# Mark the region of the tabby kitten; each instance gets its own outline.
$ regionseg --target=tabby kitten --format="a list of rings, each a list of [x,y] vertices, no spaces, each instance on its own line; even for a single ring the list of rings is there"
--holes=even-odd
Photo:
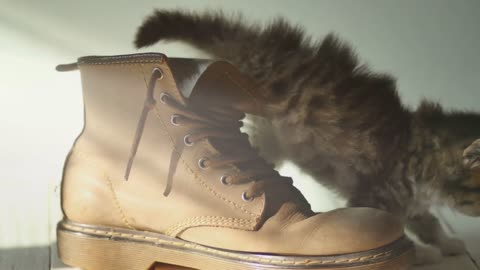
[[[161,40],[181,40],[201,49],[215,57],[229,60],[258,83],[258,89],[267,99],[268,120],[250,116],[252,142],[266,159],[278,164],[283,160],[290,160],[325,185],[347,199],[349,206],[363,206],[384,209],[403,218],[408,229],[426,244],[431,245],[429,249],[417,249],[419,263],[439,261],[442,255],[462,254],[466,249],[461,241],[447,236],[437,219],[429,210],[432,205],[447,205],[467,215],[480,216],[480,114],[460,111],[446,111],[438,104],[425,101],[413,112],[403,105],[398,95],[394,78],[387,74],[374,72],[360,63],[351,48],[331,34],[316,42],[311,42],[302,29],[280,18],[265,26],[245,24],[240,16],[229,18],[220,13],[207,12],[202,14],[159,10],[149,17],[138,30],[135,43],[138,48],[151,45]]]

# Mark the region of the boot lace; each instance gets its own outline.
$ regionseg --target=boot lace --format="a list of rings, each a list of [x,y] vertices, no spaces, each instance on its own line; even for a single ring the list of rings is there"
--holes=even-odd
[[[245,114],[241,113],[242,117],[238,117],[239,113],[225,107],[195,109],[190,106],[186,106],[180,103],[166,93],[161,93],[159,108],[165,106],[175,112],[171,116],[170,123],[175,126],[186,125],[190,128],[188,133],[178,140],[174,147],[171,158],[166,187],[163,196],[168,196],[172,189],[174,173],[184,147],[190,147],[202,140],[208,140],[220,154],[213,157],[201,157],[196,164],[202,170],[227,168],[233,165],[239,169],[234,173],[222,175],[219,180],[225,185],[237,185],[252,182],[248,190],[242,193],[242,200],[251,201],[256,197],[261,196],[273,184],[277,185],[281,183],[291,186],[292,182],[291,178],[281,176],[278,172],[274,170],[273,165],[268,163],[258,155],[257,151],[251,147],[247,135],[239,131],[243,124],[240,120]],[[158,68],[154,68],[147,89],[147,94],[137,127],[125,173],[125,180],[128,180],[133,163],[143,132],[148,113],[156,107],[157,102],[154,97],[155,82],[163,78],[163,72]]]

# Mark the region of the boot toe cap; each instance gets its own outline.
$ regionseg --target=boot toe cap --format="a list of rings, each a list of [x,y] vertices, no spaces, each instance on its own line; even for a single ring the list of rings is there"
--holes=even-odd
[[[344,208],[314,215],[309,217],[301,215],[280,215],[270,219],[257,231],[238,230],[229,228],[209,227],[196,227],[188,229],[181,234],[180,238],[205,245],[231,250],[282,255],[322,256],[329,255],[341,255],[368,251],[388,245],[403,237],[404,233],[402,222],[387,212],[369,208]]]
[[[404,233],[404,228],[401,220],[384,211],[370,208],[343,208],[313,216],[305,221],[316,227],[306,237],[303,242],[303,247],[310,252],[317,249],[320,254],[341,254],[365,251],[381,247],[390,244],[403,237]]]

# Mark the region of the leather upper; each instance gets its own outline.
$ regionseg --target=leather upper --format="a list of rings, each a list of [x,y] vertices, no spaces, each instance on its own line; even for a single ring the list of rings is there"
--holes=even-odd
[[[188,125],[174,125],[172,118],[178,111],[162,102],[163,95],[167,95],[183,106],[194,109],[222,107],[238,112],[231,121],[238,121],[244,113],[262,114],[264,101],[255,90],[255,85],[227,62],[217,61],[166,58],[160,54],[140,54],[127,56],[81,58],[78,63],[82,79],[85,108],[85,127],[76,141],[66,162],[62,187],[62,207],[66,217],[77,222],[158,232],[190,241],[215,247],[236,250],[269,253],[315,255],[350,253],[372,249],[392,242],[403,236],[403,228],[400,222],[385,212],[365,208],[337,210],[321,214],[314,214],[300,192],[287,184],[278,184],[250,201],[242,198],[242,194],[251,187],[252,182],[227,186],[221,180],[222,176],[244,170],[232,164],[219,168],[202,169],[199,165],[201,158],[222,156],[217,147],[208,137],[190,146],[185,146],[184,137],[192,132],[193,127]],[[156,81],[153,94],[156,102],[147,116],[128,180],[124,179],[126,165],[130,157],[139,119],[142,113],[152,72],[156,67],[161,69],[164,76]],[[171,190],[166,197],[164,193],[168,177],[172,178]]]

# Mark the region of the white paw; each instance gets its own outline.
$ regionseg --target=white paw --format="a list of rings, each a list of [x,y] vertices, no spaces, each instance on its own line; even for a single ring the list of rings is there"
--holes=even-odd
[[[431,246],[427,246],[416,244],[415,247],[415,260],[414,264],[417,265],[427,265],[439,263],[442,261],[443,255],[442,257],[442,252],[439,248]]]
[[[449,256],[458,255],[466,253],[466,246],[462,240],[454,238],[446,238],[439,243],[438,246],[444,256]]]

